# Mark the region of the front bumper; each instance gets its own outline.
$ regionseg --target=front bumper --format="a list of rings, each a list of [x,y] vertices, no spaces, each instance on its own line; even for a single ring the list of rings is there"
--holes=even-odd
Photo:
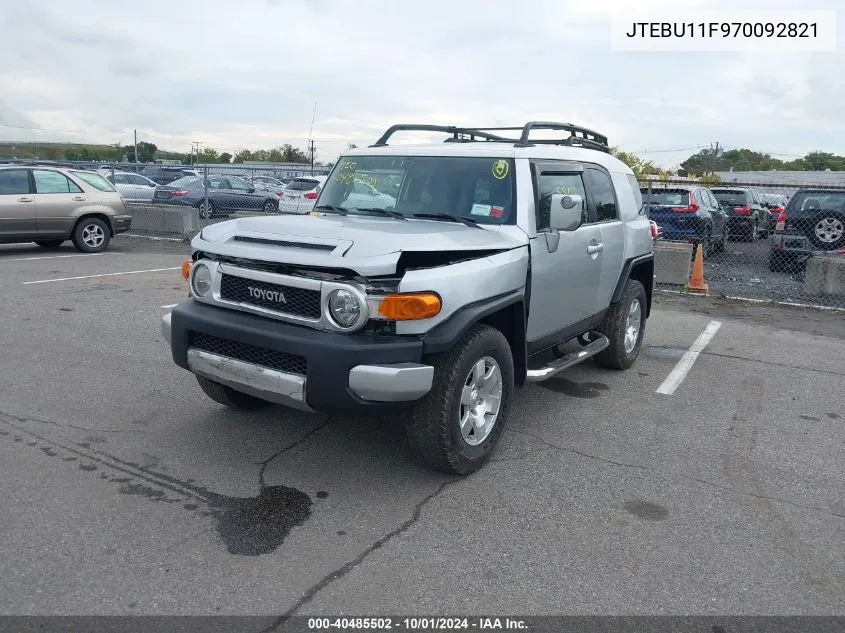
[[[423,342],[417,338],[334,333],[265,319],[186,300],[161,319],[161,330],[170,346],[174,362],[181,367],[209,379],[267,400],[300,409],[322,412],[393,409],[423,397],[432,387],[434,367],[422,363]],[[227,343],[301,358],[304,371],[287,371],[261,363],[261,358],[235,358],[217,350],[199,349],[194,343],[197,335],[206,335]]]
[[[113,233],[117,234],[125,232],[130,229],[133,217],[132,215],[119,215],[110,217]]]

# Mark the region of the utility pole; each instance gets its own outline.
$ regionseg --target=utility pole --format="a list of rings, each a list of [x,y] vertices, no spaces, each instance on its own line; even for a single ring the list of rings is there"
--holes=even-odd
[[[196,160],[194,160],[192,164],[198,164],[199,152],[200,141],[193,141],[192,144],[192,158],[194,154],[193,155],[194,145],[196,148]]]
[[[310,150],[310,156],[311,172],[313,175],[314,169],[315,148],[315,144],[313,140],[311,140],[310,143],[309,152]]]
[[[135,128],[134,133],[134,151],[135,161],[136,165],[139,161],[138,160],[137,135],[137,131]]]

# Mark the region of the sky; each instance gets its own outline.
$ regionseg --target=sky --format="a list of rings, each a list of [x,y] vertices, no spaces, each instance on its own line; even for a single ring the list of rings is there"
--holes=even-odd
[[[768,152],[785,160],[817,150],[845,154],[845,10],[840,11],[836,52],[614,52],[610,44],[610,19],[630,4],[624,0],[424,0],[137,0],[130,2],[83,0],[1,0],[0,39],[0,140],[121,143],[131,145],[133,134],[164,149],[189,153],[192,141],[234,154],[239,148],[269,148],[287,143],[304,148],[313,137],[318,160],[331,161],[350,144],[367,145],[393,123],[432,123],[454,125],[520,125],[529,120],[569,121],[607,134],[610,143],[668,168],[717,141],[726,149],[742,147]],[[840,0],[781,1],[776,0],[637,0],[633,5],[654,15],[673,9],[762,9],[836,9]]]

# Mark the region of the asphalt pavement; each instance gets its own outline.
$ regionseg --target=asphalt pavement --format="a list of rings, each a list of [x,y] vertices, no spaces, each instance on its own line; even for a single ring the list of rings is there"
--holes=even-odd
[[[158,328],[161,315],[186,295],[178,267],[189,252],[184,244],[118,237],[105,255],[81,256],[68,245],[51,252],[30,245],[0,246],[0,493],[6,504],[0,519],[0,614],[197,614],[220,615],[456,613],[583,614],[845,614],[845,452],[843,448],[845,327],[840,314],[660,296],[648,324],[646,343],[634,368],[610,373],[588,364],[516,393],[508,428],[492,463],[468,478],[453,478],[425,470],[409,459],[399,418],[324,417],[275,408],[259,413],[232,412],[205,398],[192,375],[174,365]],[[670,394],[658,392],[676,368],[708,326],[717,330]]]

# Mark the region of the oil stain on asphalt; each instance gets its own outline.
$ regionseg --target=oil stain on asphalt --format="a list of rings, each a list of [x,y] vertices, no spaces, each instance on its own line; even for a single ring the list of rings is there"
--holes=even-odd
[[[119,485],[118,490],[121,494],[140,497],[156,503],[181,504],[182,509],[216,521],[215,530],[231,555],[254,556],[271,553],[279,547],[294,528],[304,523],[311,516],[313,501],[304,491],[284,486],[267,486],[264,481],[265,462],[260,469],[259,494],[253,497],[235,497],[215,493],[188,480],[184,481],[152,470],[147,466],[126,461],[93,448],[86,442],[71,445],[52,441],[22,429],[17,429],[37,438],[36,442],[27,442],[28,446],[37,446],[48,457],[60,457],[65,461],[83,459],[88,463],[79,464],[78,469],[92,473],[100,469],[118,472],[120,476],[110,476],[100,472],[100,478]],[[320,499],[327,499],[328,493],[321,490],[315,494]]]
[[[623,503],[623,508],[629,513],[642,519],[656,521],[666,519],[670,513],[665,507],[658,504],[642,500],[634,500]]]

